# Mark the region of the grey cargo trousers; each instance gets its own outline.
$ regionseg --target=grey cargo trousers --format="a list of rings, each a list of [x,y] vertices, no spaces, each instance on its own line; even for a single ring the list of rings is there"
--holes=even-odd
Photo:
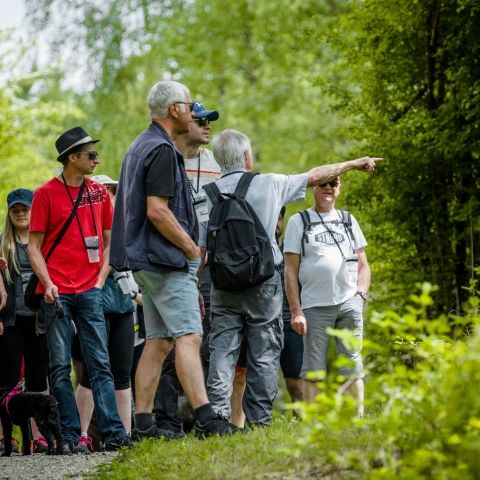
[[[211,296],[211,329],[209,334],[210,364],[207,383],[209,399],[215,412],[226,418],[230,418],[231,409],[230,400],[233,388],[233,379],[242,341],[245,336],[247,344],[246,360],[247,366],[247,376],[243,407],[248,423],[267,425],[271,423],[273,401],[278,391],[278,375],[280,354],[283,347],[282,301],[283,295],[280,274],[276,272],[272,278],[254,287],[237,292],[229,292],[215,289],[212,285]]]

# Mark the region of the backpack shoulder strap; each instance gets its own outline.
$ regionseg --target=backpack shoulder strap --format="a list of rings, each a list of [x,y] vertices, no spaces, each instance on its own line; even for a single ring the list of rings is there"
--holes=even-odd
[[[355,238],[353,233],[352,222],[351,214],[349,211],[345,210],[341,210],[342,223],[343,223],[348,235],[349,235],[352,241],[355,242]]]
[[[305,246],[304,246],[308,241],[307,233],[309,229],[311,224],[310,217],[308,211],[309,210],[304,210],[300,212],[299,212],[303,225],[303,230],[301,240],[301,252],[303,257],[305,254]]]
[[[215,182],[211,182],[211,183],[204,185],[203,188],[213,205],[214,205],[219,202],[219,198],[220,200],[221,193],[218,187]]]
[[[245,172],[244,172],[241,177],[235,189],[234,194],[236,196],[244,199],[248,190],[249,186],[253,179],[259,173]]]

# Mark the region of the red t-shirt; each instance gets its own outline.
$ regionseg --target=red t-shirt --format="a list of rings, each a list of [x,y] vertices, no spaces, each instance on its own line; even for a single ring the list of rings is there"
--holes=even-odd
[[[97,281],[103,260],[103,230],[111,230],[113,211],[111,200],[104,186],[90,180],[86,178],[86,187],[76,213],[78,220],[73,218],[67,230],[48,261],[47,267],[52,281],[58,288],[59,292],[68,294],[81,293],[93,288]],[[45,236],[41,247],[42,255],[46,256],[73,209],[72,201],[68,194],[64,184],[57,178],[53,178],[34,192],[31,214],[30,232],[42,232]],[[90,264],[79,224],[80,222],[84,237],[99,235],[99,245],[100,261]],[[74,203],[79,192],[80,187],[69,186],[69,191]],[[36,293],[45,293],[44,286],[40,282]],[[95,223],[92,217],[92,209]]]

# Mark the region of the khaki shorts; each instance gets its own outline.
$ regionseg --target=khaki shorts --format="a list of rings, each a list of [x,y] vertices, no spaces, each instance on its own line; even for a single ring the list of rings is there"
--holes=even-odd
[[[338,305],[314,307],[303,310],[307,323],[307,334],[304,338],[304,350],[302,370],[302,377],[305,378],[307,372],[327,371],[327,360],[330,337],[327,333],[327,328],[342,329],[348,329],[361,341],[363,337],[363,300],[356,296]],[[350,377],[363,378],[363,363],[361,355],[361,348],[353,350],[348,350],[340,339],[335,337],[337,355],[344,355],[354,363],[352,367],[343,367],[339,370],[342,375]]]

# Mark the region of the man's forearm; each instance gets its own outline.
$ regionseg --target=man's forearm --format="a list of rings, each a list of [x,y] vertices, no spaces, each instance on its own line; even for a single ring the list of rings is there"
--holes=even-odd
[[[359,261],[358,265],[357,284],[357,288],[358,290],[367,292],[369,290],[371,279],[371,270],[367,258],[365,251],[363,249],[358,252]]]
[[[31,266],[33,270],[44,287],[46,289],[53,284],[51,279],[43,256],[39,247],[35,246],[29,245],[28,250],[28,254]]]
[[[298,269],[296,272],[294,266],[289,265],[288,259],[285,263],[285,290],[288,302],[291,312],[293,316],[302,314],[302,311],[300,301],[298,282]]]
[[[161,214],[149,215],[149,219],[153,224],[160,234],[180,249],[187,254],[196,246],[195,242],[190,237],[181,226],[171,210],[163,208]]]
[[[367,265],[367,267],[359,268],[357,282],[357,288],[358,290],[367,292],[369,290],[371,279],[371,274],[370,269]]]
[[[106,279],[111,271],[111,267],[109,263],[109,256],[110,246],[108,246],[104,248],[103,257],[103,263],[101,269],[99,273],[97,284],[97,287],[102,288],[105,283]]]

